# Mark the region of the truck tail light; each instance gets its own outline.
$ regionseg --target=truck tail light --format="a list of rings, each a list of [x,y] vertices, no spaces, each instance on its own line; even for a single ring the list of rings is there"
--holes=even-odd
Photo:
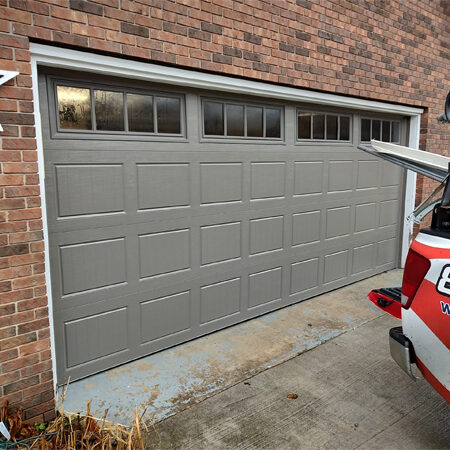
[[[420,285],[429,269],[431,264],[429,260],[413,250],[409,250],[405,265],[403,277],[402,288],[401,302],[404,308],[409,308]]]

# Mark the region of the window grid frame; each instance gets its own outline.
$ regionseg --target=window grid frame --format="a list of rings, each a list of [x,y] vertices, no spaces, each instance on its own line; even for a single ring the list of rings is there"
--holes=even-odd
[[[210,140],[234,140],[268,142],[266,141],[284,142],[284,106],[279,104],[275,105],[269,105],[261,103],[241,102],[230,100],[226,100],[208,97],[201,97],[201,139]],[[222,104],[224,135],[210,134],[205,134],[205,104],[206,102]],[[244,110],[244,135],[240,136],[232,135],[228,135],[227,109],[227,105],[243,106]],[[259,107],[263,109],[262,118],[263,136],[248,136],[247,123],[247,107]],[[266,127],[267,123],[266,118],[266,109],[275,109],[280,111],[280,137],[266,137],[267,132]]]
[[[111,85],[104,85],[100,83],[93,83],[87,84],[79,80],[61,79],[54,77],[52,83],[54,101],[56,133],[63,135],[71,134],[101,136],[137,136],[163,138],[186,138],[186,133],[185,94],[181,93],[169,93],[157,90],[136,89]],[[61,128],[60,124],[57,87],[60,86],[71,87],[89,89],[90,94],[91,116],[91,129],[86,130],[80,129],[71,129]],[[95,107],[95,100],[94,91],[98,90],[122,93],[124,128],[123,130],[98,130],[97,125]],[[131,94],[149,96],[153,97],[153,132],[140,132],[129,131],[128,116],[127,94]],[[156,97],[177,98],[180,103],[180,133],[159,133],[157,130],[157,112]]]
[[[380,134],[379,139],[374,139],[383,142],[391,143],[395,144],[400,145],[401,140],[402,122],[400,119],[392,119],[380,118],[376,117],[360,116],[359,142],[364,143],[370,144],[370,143],[373,138],[373,121],[380,121]],[[362,140],[362,120],[370,120],[370,140]],[[383,135],[383,122],[389,122],[389,133],[390,139],[389,141],[385,141],[382,139]],[[393,123],[398,123],[398,141],[393,141]]]
[[[338,143],[345,144],[352,143],[353,129],[353,114],[349,113],[329,112],[327,111],[313,110],[301,108],[296,108],[295,123],[295,139],[297,144],[308,143]],[[300,113],[308,114],[311,118],[310,122],[310,138],[299,138],[298,118]],[[314,115],[324,115],[324,139],[313,138]],[[337,116],[338,120],[337,139],[327,139],[327,116]],[[340,140],[341,132],[341,117],[349,117],[349,140]]]

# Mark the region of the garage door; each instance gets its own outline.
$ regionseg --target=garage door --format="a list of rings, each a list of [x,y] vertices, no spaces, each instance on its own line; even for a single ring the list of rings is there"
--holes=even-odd
[[[355,149],[357,144],[372,137],[395,142],[404,140],[406,125],[403,119],[292,103],[279,103],[266,99],[236,97],[82,74],[48,71],[39,77],[46,178],[46,191],[58,381],[77,379],[398,266],[403,183],[400,170]]]

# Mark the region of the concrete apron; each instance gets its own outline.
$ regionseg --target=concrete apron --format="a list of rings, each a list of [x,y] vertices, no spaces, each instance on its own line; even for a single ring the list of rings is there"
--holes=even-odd
[[[64,406],[65,411],[74,412],[85,411],[87,402],[91,400],[91,413],[97,417],[102,417],[108,408],[107,419],[123,424],[130,424],[137,408],[141,411],[146,410],[146,415],[152,422],[157,422],[269,368],[279,364],[384,314],[367,299],[366,294],[375,288],[401,285],[402,270],[393,270],[313,298],[211,334],[72,383],[68,388]]]

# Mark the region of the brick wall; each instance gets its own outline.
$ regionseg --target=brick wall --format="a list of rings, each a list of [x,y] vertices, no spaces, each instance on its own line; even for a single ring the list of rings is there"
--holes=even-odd
[[[435,116],[442,112],[445,95],[449,87],[449,8],[446,0],[409,0],[303,0],[279,1],[184,0],[174,1],[152,0],[0,0],[0,69],[20,71],[20,76],[0,88],[0,123],[4,125],[0,154],[0,395],[15,405],[24,405],[27,418],[38,420],[52,409],[52,380],[48,315],[44,269],[43,239],[34,122],[29,43],[34,40],[174,65],[377,100],[402,103],[427,108],[421,126],[421,147],[433,152],[442,152],[449,148],[449,127],[435,123]],[[422,197],[432,186],[421,178],[418,183],[418,198]]]

